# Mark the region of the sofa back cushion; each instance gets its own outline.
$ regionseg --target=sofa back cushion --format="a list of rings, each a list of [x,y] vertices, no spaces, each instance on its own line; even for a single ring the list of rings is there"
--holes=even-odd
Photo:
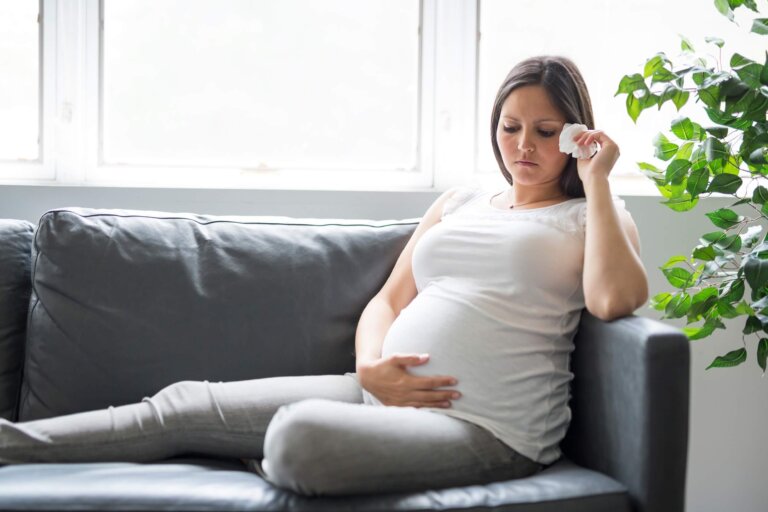
[[[387,221],[316,219],[277,217],[224,217],[135,211],[70,208],[48,211],[40,220],[33,249],[32,294],[20,418],[28,420],[134,402],[178,380],[232,381],[286,375],[339,374],[354,370],[354,339],[357,321],[368,301],[379,292],[419,219]]]
[[[13,421],[16,417],[20,386],[27,316],[30,294],[30,254],[34,225],[24,220],[0,220],[0,417]]]

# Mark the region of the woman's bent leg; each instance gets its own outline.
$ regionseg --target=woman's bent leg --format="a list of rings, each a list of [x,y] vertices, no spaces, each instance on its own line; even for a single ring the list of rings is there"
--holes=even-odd
[[[334,495],[413,491],[485,483],[528,476],[539,471],[543,466],[513,451],[483,428],[466,421],[428,410],[409,407],[390,407],[332,402],[325,400],[307,400],[283,407],[276,413],[266,433],[262,468],[265,478],[273,484],[305,495]]]
[[[16,423],[0,420],[0,464],[31,462],[119,461],[138,462],[156,460],[187,453],[244,458],[262,458],[265,430],[276,410],[281,406],[309,398],[322,398],[343,402],[362,403],[361,388],[352,374],[343,375],[280,377],[221,383],[186,381],[175,383],[139,403],[33,421]]]

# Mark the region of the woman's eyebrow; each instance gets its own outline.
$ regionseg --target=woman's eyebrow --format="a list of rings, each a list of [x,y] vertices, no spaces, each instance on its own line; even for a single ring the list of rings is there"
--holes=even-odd
[[[550,118],[542,118],[534,121],[534,122],[538,123],[547,121],[564,122],[560,119]],[[518,119],[512,116],[507,115],[503,115],[502,118],[510,120],[518,121]]]

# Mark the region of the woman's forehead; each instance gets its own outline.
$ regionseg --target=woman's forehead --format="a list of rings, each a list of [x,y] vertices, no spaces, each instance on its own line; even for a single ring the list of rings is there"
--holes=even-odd
[[[514,90],[510,93],[502,104],[501,117],[508,120],[517,121],[525,120],[538,123],[547,121],[560,122],[564,122],[565,118],[553,104],[544,88],[540,86],[525,86]]]

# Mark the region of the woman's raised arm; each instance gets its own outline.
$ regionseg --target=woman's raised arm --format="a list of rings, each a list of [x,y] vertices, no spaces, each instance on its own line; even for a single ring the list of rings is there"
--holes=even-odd
[[[606,321],[629,315],[646,302],[649,292],[646,272],[640,258],[640,247],[637,229],[630,215],[625,212],[617,213],[611,194],[608,177],[620,154],[618,146],[603,130],[589,130],[574,137],[576,143],[587,147],[594,142],[600,143],[600,149],[593,158],[577,159],[578,175],[582,181],[587,199],[586,232],[583,277],[583,285],[586,307],[595,316]]]

